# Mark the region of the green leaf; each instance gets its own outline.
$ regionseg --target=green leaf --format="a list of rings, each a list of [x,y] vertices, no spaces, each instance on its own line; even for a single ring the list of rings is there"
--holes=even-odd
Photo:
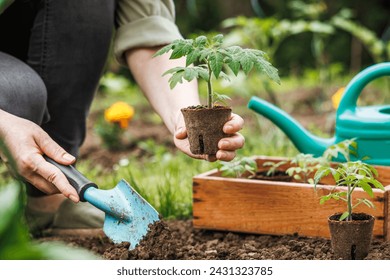
[[[221,34],[218,34],[212,38],[212,42],[215,44],[219,44],[219,45],[223,43],[223,37],[225,37]]]
[[[212,50],[208,49],[201,49],[199,52],[199,61],[202,62],[206,62],[206,64],[209,60],[209,55],[213,53]]]
[[[186,57],[186,66],[188,66],[199,60],[200,54],[200,50],[196,48],[188,52],[187,56]]]
[[[240,62],[233,60],[229,62],[228,65],[230,69],[231,69],[235,76],[237,76],[239,72],[240,68]]]
[[[231,100],[231,98],[229,96],[221,94],[216,93],[218,92],[213,92],[214,99],[214,103],[218,103],[219,102],[225,104],[226,104],[226,100]]]
[[[383,190],[381,191],[385,191],[385,189],[382,183],[375,179],[371,179],[369,182],[374,185],[374,187]]]
[[[296,174],[292,177],[295,179],[300,181],[301,179],[302,181],[302,177],[300,175]]]
[[[359,199],[360,202],[364,203],[367,207],[372,208],[376,207],[374,205],[370,200],[366,199]]]
[[[198,77],[198,73],[195,68],[186,68],[184,71],[184,73],[183,78],[189,82]]]
[[[1,209],[0,214],[0,236],[2,236],[6,230],[13,221],[14,217],[17,213],[21,205],[18,199],[20,191],[20,186],[17,184],[11,184],[2,188],[0,194],[0,205]]]
[[[168,81],[169,81],[170,87],[172,90],[177,84],[178,83],[182,83],[183,81],[183,79],[185,72],[186,71],[183,70],[179,71],[173,74]]]
[[[242,69],[243,70],[245,74],[248,74],[252,69],[254,65],[254,61],[244,52],[243,51],[241,58],[240,57],[240,62]]]
[[[330,195],[325,195],[327,196],[322,196],[320,199],[320,203],[321,205],[325,203],[327,201],[331,199],[333,197]]]
[[[358,186],[362,188],[370,197],[373,197],[374,196],[373,191],[371,187],[367,182],[363,181],[359,181]]]
[[[278,70],[262,57],[258,56],[256,60],[255,61],[255,68],[259,71],[265,72],[268,77],[272,80],[279,84],[280,84],[280,78],[278,74]]]
[[[208,41],[206,36],[202,35],[198,37],[197,37],[194,42],[194,46],[197,47],[203,47],[207,44],[207,40]]]
[[[208,69],[201,66],[197,66],[198,76],[207,82],[209,81],[209,74]]]
[[[324,166],[326,167],[320,167],[317,171],[314,176],[314,182],[316,183],[320,182],[320,180],[324,177],[325,177],[330,174],[331,170],[331,169],[332,168]]]
[[[349,216],[349,212],[345,212],[340,216],[339,220],[341,221],[344,220]]]
[[[159,56],[168,52],[173,48],[173,44],[170,44],[166,46],[157,51],[153,56],[154,57]]]
[[[216,51],[212,53],[211,52],[209,56],[210,66],[211,70],[216,78],[218,78],[222,70],[223,62],[223,56],[220,52]]]

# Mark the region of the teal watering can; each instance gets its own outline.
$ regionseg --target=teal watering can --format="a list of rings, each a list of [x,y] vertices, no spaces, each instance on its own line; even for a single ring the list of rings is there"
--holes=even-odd
[[[367,68],[362,71],[353,78],[347,86],[345,90],[336,113],[336,117],[335,136],[329,139],[324,139],[313,135],[281,109],[266,101],[257,97],[252,97],[248,104],[249,108],[269,119],[281,129],[291,140],[299,151],[303,153],[312,154],[315,156],[321,156],[328,147],[347,139],[355,138],[358,145],[358,158],[369,157],[365,162],[377,165],[385,165],[390,166],[390,105],[361,106],[357,106],[357,100],[362,90],[368,83],[377,78],[390,75],[390,62],[373,65]]]

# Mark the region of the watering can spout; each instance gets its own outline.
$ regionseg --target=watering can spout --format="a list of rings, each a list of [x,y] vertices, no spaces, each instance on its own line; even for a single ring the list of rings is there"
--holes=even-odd
[[[270,103],[260,98],[256,97],[252,97],[248,104],[248,107],[253,110],[257,113],[262,115],[267,118],[280,128],[291,140],[298,150],[303,153],[312,154],[315,156],[321,156],[326,149],[331,145],[335,144],[335,137],[328,139],[321,138],[316,136],[312,134],[308,131],[301,125],[297,121],[292,118],[284,111]]]

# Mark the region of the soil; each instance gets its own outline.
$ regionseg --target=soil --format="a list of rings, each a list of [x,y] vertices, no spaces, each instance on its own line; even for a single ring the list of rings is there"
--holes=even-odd
[[[276,170],[273,175],[267,175],[267,171],[257,171],[254,175],[250,176],[250,179],[259,180],[278,181],[287,182],[291,182],[293,178],[293,177],[285,173],[287,172],[284,171]]]
[[[150,231],[135,249],[128,251],[129,243],[113,244],[105,237],[60,237],[45,238],[45,240],[61,240],[72,246],[85,248],[108,260],[168,260],[172,259],[179,260],[269,260],[330,260],[335,259],[329,239],[304,237],[293,235],[277,236],[248,234],[205,230],[193,228],[190,220],[173,220],[159,222],[152,225]],[[373,239],[368,256],[364,259],[371,260],[390,260],[390,242]]]

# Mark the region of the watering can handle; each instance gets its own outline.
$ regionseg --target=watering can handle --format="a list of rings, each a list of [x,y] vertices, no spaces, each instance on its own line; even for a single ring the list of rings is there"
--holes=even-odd
[[[338,110],[338,115],[346,110],[356,107],[358,97],[365,86],[370,82],[377,78],[390,75],[390,62],[376,64],[365,69],[355,76],[346,87],[345,91],[340,103]]]
[[[77,192],[79,196],[81,201],[85,202],[86,200],[84,198],[84,193],[89,187],[93,187],[98,188],[97,185],[88,179],[75,168],[73,166],[69,165],[63,165],[56,162],[52,159],[44,155],[45,160],[60,169]]]

